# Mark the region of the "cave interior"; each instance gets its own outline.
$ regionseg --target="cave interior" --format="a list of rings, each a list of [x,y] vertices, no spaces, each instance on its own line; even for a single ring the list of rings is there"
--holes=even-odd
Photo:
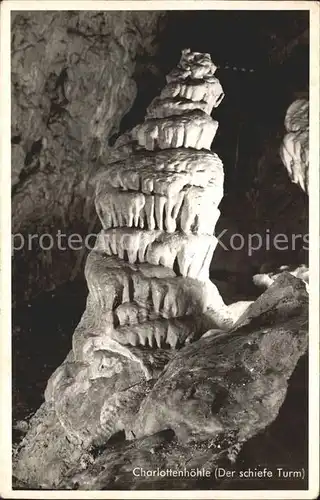
[[[236,221],[239,227],[248,231],[270,225],[284,227],[295,219],[307,223],[307,198],[289,181],[278,154],[278,147],[284,133],[284,118],[286,110],[293,100],[301,97],[308,98],[309,76],[309,11],[203,11],[168,11],[159,21],[161,28],[155,41],[156,49],[152,56],[141,51],[137,56],[133,77],[137,86],[137,95],[129,111],[122,117],[119,129],[114,131],[106,140],[111,148],[119,136],[143,120],[147,106],[163,87],[165,76],[178,62],[182,49],[189,48],[194,51],[207,52],[218,67],[217,74],[225,93],[224,99],[213,115],[220,125],[211,148],[223,159],[225,174],[225,195],[220,207],[223,222]],[[42,402],[47,379],[64,358],[70,348],[73,331],[85,307],[87,291],[82,265],[76,277],[32,295],[26,300],[18,300],[13,312],[13,423],[21,421],[32,415]],[[307,361],[305,355],[299,363],[291,380],[286,400],[276,421],[263,432],[245,445],[239,459],[242,464],[271,463],[275,456],[278,462],[289,460],[297,467],[306,462],[307,446],[306,391]],[[234,267],[238,267],[237,298],[256,298],[260,293],[250,283],[250,278],[266,259],[260,253],[246,262],[212,267],[212,279],[231,281],[229,276],[235,274]],[[300,249],[286,255],[273,254],[271,260],[277,265],[292,263],[301,264],[301,259],[307,260],[307,254]],[[28,264],[26,270],[15,276],[13,288],[28,288]],[[13,439],[19,441],[22,432],[14,426]],[[25,262],[17,262],[18,269],[25,268]],[[53,279],[56,272],[54,267],[51,271]],[[225,256],[219,256],[219,265]]]

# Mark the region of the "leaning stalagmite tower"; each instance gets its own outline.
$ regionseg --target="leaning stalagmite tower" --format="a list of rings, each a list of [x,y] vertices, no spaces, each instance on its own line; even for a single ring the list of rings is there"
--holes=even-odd
[[[86,262],[86,275],[89,291],[86,310],[73,336],[72,350],[64,362],[50,378],[46,391],[46,408],[50,408],[70,443],[85,448],[94,443],[105,441],[118,430],[125,429],[128,436],[134,416],[152,380],[158,376],[176,348],[200,336],[210,328],[230,325],[225,314],[218,314],[225,308],[218,292],[209,279],[209,267],[217,242],[213,231],[220,214],[218,207],[223,195],[223,166],[221,160],[210,148],[219,124],[210,116],[213,109],[219,105],[224,96],[220,83],[214,75],[216,68],[209,55],[184,50],[179,65],[167,77],[167,83],[160,96],[154,99],[147,111],[145,121],[120,140],[119,145],[112,162],[104,167],[97,176],[96,207],[103,228]],[[29,469],[28,475],[36,482],[48,484],[39,471]],[[54,461],[52,452],[42,451],[42,463]],[[23,460],[23,451],[17,469],[22,480],[26,475],[25,468],[20,466]]]

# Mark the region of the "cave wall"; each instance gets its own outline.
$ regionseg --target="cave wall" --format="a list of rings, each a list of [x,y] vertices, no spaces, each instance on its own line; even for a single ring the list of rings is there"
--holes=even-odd
[[[121,120],[133,104],[137,93],[135,74],[139,71],[140,61],[154,53],[157,45],[157,37],[162,28],[161,20],[164,14],[160,11],[115,11],[111,12],[79,11],[16,11],[11,14],[12,44],[11,49],[12,123],[12,232],[19,235],[14,238],[15,247],[21,247],[24,238],[24,247],[14,252],[13,271],[13,284],[14,302],[29,298],[42,290],[49,289],[80,274],[87,250],[58,250],[55,236],[59,230],[63,233],[85,235],[96,230],[96,216],[93,207],[93,189],[90,180],[98,165],[104,162],[109,153],[109,139],[118,132]],[[52,250],[41,251],[38,238],[45,233],[51,234],[55,241]],[[52,241],[50,237],[43,237],[43,246],[50,247]],[[29,244],[28,235],[36,235]]]

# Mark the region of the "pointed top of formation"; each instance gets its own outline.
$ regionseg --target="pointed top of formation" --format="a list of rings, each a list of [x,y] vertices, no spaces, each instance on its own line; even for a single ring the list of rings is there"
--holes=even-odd
[[[212,110],[220,104],[224,96],[223,90],[219,81],[214,75],[217,68],[208,53],[193,52],[189,49],[183,49],[179,64],[166,77],[167,83],[160,95],[153,100],[147,110],[146,117],[144,123],[137,125],[132,131],[132,138],[137,142],[139,146],[151,151],[159,149],[188,148],[210,150],[212,142],[218,127],[218,122],[211,117]]]
[[[167,75],[167,82],[179,80],[184,80],[188,78],[195,79],[208,80],[214,76],[217,67],[212,61],[209,53],[192,52],[190,48],[182,50],[181,60],[180,61],[175,69]]]

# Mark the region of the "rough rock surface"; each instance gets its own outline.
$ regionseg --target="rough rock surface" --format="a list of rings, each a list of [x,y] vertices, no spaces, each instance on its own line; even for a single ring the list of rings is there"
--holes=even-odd
[[[183,441],[213,438],[216,445],[229,434],[237,433],[237,442],[241,443],[266,426],[275,418],[284,399],[288,380],[299,358],[305,351],[307,344],[307,317],[308,297],[303,282],[284,272],[268,290],[252,304],[248,308],[236,323],[232,332],[227,333],[207,332],[206,337],[181,350],[167,366],[164,372],[142,404],[137,416],[133,430],[137,438],[169,428]],[[230,442],[236,439],[233,434]]]
[[[309,270],[306,265],[302,264],[296,268],[293,266],[281,266],[279,269],[275,270],[274,269],[270,270],[267,265],[262,266],[260,273],[253,276],[253,282],[258,286],[265,289],[272,285],[276,278],[284,271],[288,271],[294,276],[298,277],[304,281],[306,285],[306,289],[309,290]]]
[[[93,447],[84,451],[68,440],[50,405],[46,403],[33,419],[29,433],[22,444],[24,458],[33,464],[34,474],[23,471],[23,460],[20,464],[19,478],[27,481],[29,486],[38,485],[36,470],[38,457],[52,466],[47,468],[41,486],[77,489],[99,490],[104,489],[174,489],[195,488],[199,486],[199,478],[186,477],[145,477],[133,474],[133,468],[137,466],[147,470],[168,469],[177,470],[191,470],[197,467],[212,471],[217,465],[228,466],[236,457],[243,443],[267,426],[276,418],[285,396],[289,379],[299,359],[307,350],[308,297],[303,282],[285,271],[275,282],[244,314],[232,332],[209,332],[207,337],[199,340],[177,352],[157,381],[150,381],[144,389],[146,395],[135,418],[127,419],[127,430],[131,427],[134,433],[126,432],[131,441]],[[211,476],[207,489],[218,487]],[[137,393],[142,389],[138,384]],[[56,438],[52,441],[53,431]]]
[[[123,11],[106,12],[82,11],[18,11],[12,13],[12,210],[12,233],[22,233],[26,239],[28,233],[38,235],[32,244],[32,253],[25,248],[15,252],[13,271],[14,294],[17,300],[27,299],[41,290],[50,289],[60,282],[74,277],[81,271],[86,251],[58,250],[56,236],[58,230],[68,235],[76,232],[82,236],[94,231],[97,220],[94,212],[92,188],[90,184],[90,176],[95,171],[97,163],[109,155],[108,139],[117,132],[122,118],[132,105],[136,95],[134,76],[141,54],[153,54],[156,46],[155,40],[160,28],[159,21],[163,12]],[[37,239],[46,232],[54,238],[55,243],[52,250],[42,251]],[[48,246],[50,242],[47,236],[43,241],[43,246]],[[17,238],[15,242],[18,247],[21,240]],[[62,244],[66,248],[66,237]]]

